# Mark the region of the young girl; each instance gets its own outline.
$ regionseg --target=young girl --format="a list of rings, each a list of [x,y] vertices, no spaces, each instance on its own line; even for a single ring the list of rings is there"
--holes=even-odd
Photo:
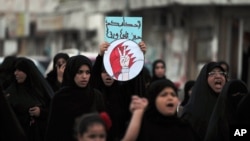
[[[106,141],[108,129],[110,128],[111,124],[111,122],[109,118],[107,118],[106,114],[102,113],[101,114],[95,113],[91,113],[89,114],[85,114],[80,117],[76,122],[76,126],[75,130],[76,134],[76,137],[78,141]]]
[[[175,140],[181,141],[185,140],[192,141],[197,140],[195,135],[191,127],[186,123],[177,117],[177,107],[180,101],[179,101],[177,93],[177,89],[172,81],[167,79],[165,80],[158,80],[152,83],[149,88],[148,99],[148,105],[146,110],[145,108],[145,114],[143,111],[147,104],[147,100],[146,99],[135,96],[132,99],[130,110],[131,108],[133,115],[129,125],[128,129],[122,141],[130,141],[134,140],[143,141],[156,141]]]

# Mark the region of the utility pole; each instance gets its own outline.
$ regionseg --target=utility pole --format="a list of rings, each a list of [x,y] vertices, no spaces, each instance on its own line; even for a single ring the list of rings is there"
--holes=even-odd
[[[125,0],[125,4],[123,12],[123,15],[124,17],[129,16],[129,10],[130,6],[129,8],[130,3],[129,0]]]

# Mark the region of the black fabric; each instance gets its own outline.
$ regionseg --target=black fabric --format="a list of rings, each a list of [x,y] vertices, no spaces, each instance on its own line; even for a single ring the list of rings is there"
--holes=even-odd
[[[87,65],[91,68],[91,64],[90,60],[86,57],[81,55],[77,55],[70,58],[67,63],[65,68],[63,80],[63,84],[59,91],[54,95],[50,109],[49,123],[46,134],[45,141],[60,141],[64,140],[69,141],[75,141],[74,134],[74,125],[76,118],[77,118],[86,113],[95,112],[100,112],[105,110],[105,108],[102,94],[97,90],[93,89],[89,84],[84,88],[78,87],[74,81],[74,78],[79,68],[83,65]]]
[[[61,86],[61,84],[57,79],[57,69],[56,64],[58,60],[62,58],[67,61],[69,58],[69,56],[65,53],[60,53],[56,54],[53,60],[53,68],[47,75],[46,79],[52,88],[55,93]]]
[[[169,87],[173,88],[176,94],[178,94],[178,91],[176,87],[173,82],[168,79],[164,80],[157,80],[150,85],[147,96],[148,96],[147,98],[149,102],[148,107],[145,113],[145,115],[148,119],[152,119],[152,121],[156,120],[158,122],[165,122],[165,116],[164,116],[160,113],[159,112],[156,107],[156,103],[155,102],[156,98],[158,95],[164,88]],[[168,120],[167,121],[168,123]]]
[[[237,125],[239,124],[237,112],[238,103],[240,102],[241,98],[245,96],[248,91],[246,85],[243,81],[239,80],[230,80],[223,88],[223,89],[219,96],[213,112],[210,119],[205,139],[205,141],[229,141],[230,133],[230,126],[233,125]]]
[[[166,79],[166,76],[164,76],[160,78],[156,76],[155,71],[156,65],[159,63],[163,64],[163,65],[166,70],[166,65],[164,61],[160,59],[156,60],[155,60],[152,65],[152,76],[151,83],[157,80],[162,79]]]
[[[13,75],[15,67],[14,67],[16,59],[16,57],[14,56],[7,56],[3,61],[0,67],[0,86],[4,89],[2,90],[6,90],[11,84],[15,79],[14,75]]]
[[[129,110],[129,106],[132,94],[133,95],[138,95],[142,96],[145,95],[145,87],[144,82],[142,77],[142,73],[141,73],[133,79],[125,82],[120,82],[115,80],[115,82],[110,86],[105,86],[101,77],[101,73],[106,70],[105,69],[103,63],[103,57],[99,55],[96,58],[95,64],[93,66],[93,77],[91,77],[91,84],[96,88],[101,91],[101,92],[104,96],[106,108],[108,113],[109,114],[112,121],[112,126],[110,130],[109,129],[108,141],[114,141],[119,140],[124,136],[131,114]]]
[[[239,124],[248,125],[249,128],[250,126],[250,114],[249,110],[250,104],[250,95],[249,91],[247,95],[246,93],[246,96],[242,98],[238,105],[237,109],[237,113],[236,113],[238,116]]]
[[[43,140],[45,131],[45,127],[47,126],[47,119],[49,106],[53,92],[51,88],[46,81],[43,76],[35,65],[30,59],[24,58],[18,58],[16,63],[15,66],[16,69],[21,70],[27,75],[27,77],[24,82],[25,83],[18,83],[15,81],[5,92],[8,100],[25,132],[27,136],[28,140],[33,141],[39,140],[37,141]],[[31,117],[28,112],[29,108],[33,107],[36,106],[40,107],[40,116],[38,117]],[[32,123],[31,125],[31,121],[35,121]]]
[[[224,65],[226,66],[226,70],[224,70],[228,73],[226,74],[229,74],[230,68],[229,64],[225,61],[218,61],[218,62],[221,66]]]
[[[242,66],[241,70],[242,68],[241,80],[242,80],[246,83],[248,83],[248,79],[250,74],[249,73],[249,66],[250,52],[250,46],[248,46],[247,49],[243,50],[242,57]]]
[[[167,79],[165,80],[158,80],[152,83],[149,88],[148,96],[149,103],[144,115],[138,139],[138,141],[164,141],[168,140],[177,141],[181,141],[185,140],[192,141],[198,140],[197,136],[189,124],[183,121],[176,116],[178,115],[169,116],[165,116],[163,115],[157,110],[155,101],[157,96],[164,88],[169,87],[173,88],[177,94],[177,89],[172,81],[171,81]]]
[[[0,88],[0,125],[0,140],[3,141],[27,141],[27,139],[24,131],[17,118],[10,105],[7,101],[2,91],[1,86]]]
[[[194,80],[190,80],[186,82],[184,88],[184,99],[181,104],[181,106],[185,106],[188,102],[190,97],[189,95],[189,91],[191,90],[195,83],[195,81]]]
[[[208,75],[209,72],[215,68],[219,68],[224,72],[223,68],[217,63],[215,62],[210,62],[206,64],[205,64],[201,70],[192,89],[191,97],[190,97],[189,101],[184,108],[182,113],[181,118],[188,121],[192,126],[195,131],[199,134],[201,139],[204,139],[210,117],[213,111],[214,106],[217,100],[218,94],[213,91],[210,87],[207,81]]]

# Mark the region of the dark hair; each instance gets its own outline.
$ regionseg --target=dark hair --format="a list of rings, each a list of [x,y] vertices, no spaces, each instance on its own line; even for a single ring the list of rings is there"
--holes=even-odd
[[[97,123],[102,125],[106,128],[105,129],[107,133],[107,127],[104,121],[98,113],[88,113],[90,114],[85,114],[81,116],[81,117],[77,119],[75,125],[76,123],[75,128],[75,135],[77,136],[79,134],[81,135],[85,133],[88,129],[88,127],[92,125]]]

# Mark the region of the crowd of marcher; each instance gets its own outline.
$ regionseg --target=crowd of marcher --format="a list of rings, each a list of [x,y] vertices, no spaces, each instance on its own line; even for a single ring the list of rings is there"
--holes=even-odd
[[[32,61],[27,58],[10,56],[6,57],[0,68],[0,140],[5,141],[15,140],[26,141],[136,141],[181,141],[185,140],[190,141],[230,141],[230,128],[235,125],[250,125],[250,114],[249,110],[250,102],[250,96],[246,84],[242,80],[229,78],[229,66],[226,61],[214,62],[208,62],[203,66],[195,80],[187,80],[184,87],[184,99],[182,100],[178,97],[180,92],[179,87],[165,75],[167,70],[165,61],[159,59],[154,61],[152,65],[152,76],[145,66],[136,77],[127,81],[118,81],[111,77],[107,72],[103,63],[104,53],[111,44],[105,42],[99,45],[100,51],[93,65],[90,59],[82,55],[78,55],[70,57],[64,53],[59,53],[54,56],[53,63],[53,68],[45,78]],[[145,55],[147,49],[146,44],[142,41],[138,45]]]

